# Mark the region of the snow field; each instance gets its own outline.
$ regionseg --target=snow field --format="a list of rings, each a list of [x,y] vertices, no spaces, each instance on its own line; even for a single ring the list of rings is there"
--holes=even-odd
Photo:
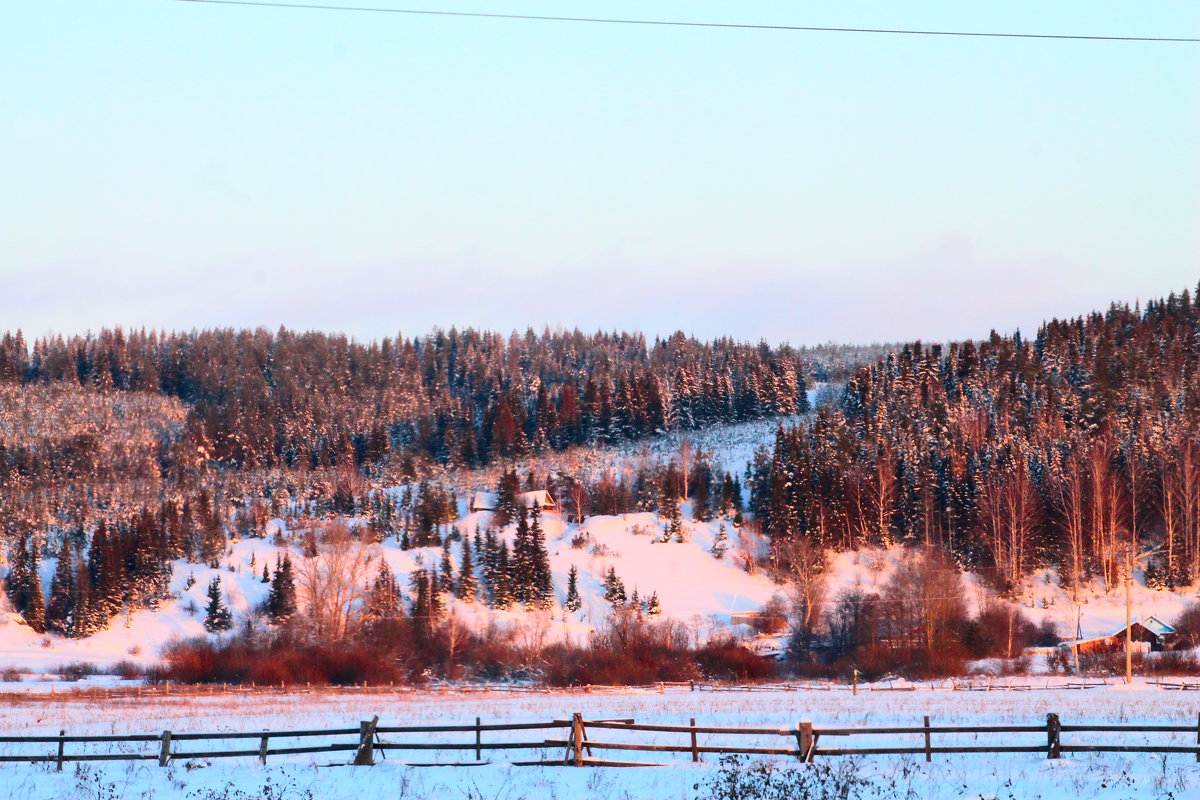
[[[1044,724],[1046,712],[1057,712],[1064,723],[1146,723],[1195,725],[1200,705],[1190,694],[1165,692],[1139,682],[1130,687],[1014,693],[912,692],[797,692],[586,695],[478,695],[352,696],[317,693],[246,698],[197,696],[98,702],[61,696],[6,696],[0,704],[0,728],[13,735],[101,733],[132,733],[349,727],[378,713],[381,725],[473,724],[477,715],[486,722],[564,719],[577,710],[587,718],[635,718],[639,723],[717,725],[792,728],[803,718],[817,726],[916,726],[927,713],[935,724]],[[13,800],[110,797],[180,798],[237,797],[229,783],[250,797],[262,797],[265,782],[288,790],[281,797],[348,798],[383,796],[406,798],[702,798],[701,785],[717,768],[715,755],[694,766],[685,754],[609,753],[614,759],[671,760],[671,766],[640,769],[486,766],[434,769],[405,767],[400,758],[427,759],[429,755],[384,753],[373,769],[326,765],[347,760],[339,753],[274,758],[264,769],[252,758],[215,760],[208,764],[175,763],[165,770],[150,762],[92,764],[55,773],[53,765],[0,764],[0,785]],[[1103,798],[1200,798],[1200,765],[1189,755],[1070,754],[1055,762],[1040,755],[962,755],[938,755],[930,765],[920,756],[869,756],[852,762],[870,785],[866,798]],[[919,744],[919,737],[878,735],[859,740],[835,739],[833,746]],[[1124,734],[1124,741],[1193,744],[1194,735]],[[467,741],[471,734],[385,734],[382,739]],[[687,735],[639,733],[638,742],[686,743]],[[738,737],[739,744],[781,744],[783,737]],[[485,741],[518,740],[531,732],[485,734]],[[619,742],[629,734],[594,731],[590,738]],[[1063,733],[1063,742],[1083,743],[1082,734]],[[700,744],[731,738],[700,734]],[[493,759],[531,757],[494,751]],[[1031,744],[1044,744],[1044,734],[1027,734]],[[1025,739],[1001,742],[979,735],[980,742],[1019,744]],[[18,753],[15,745],[4,744],[0,754]],[[457,757],[449,751],[438,754],[444,762]],[[544,735],[560,739],[566,734],[548,731]]]

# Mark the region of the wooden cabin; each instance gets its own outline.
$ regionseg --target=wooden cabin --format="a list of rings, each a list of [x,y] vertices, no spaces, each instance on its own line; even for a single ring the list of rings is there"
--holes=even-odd
[[[543,511],[557,511],[558,507],[554,498],[548,490],[533,490],[518,494],[516,498],[518,504],[530,508],[536,506]],[[498,506],[498,494],[491,492],[478,491],[474,493],[469,504],[469,512],[473,513],[481,511],[495,511]]]
[[[1142,620],[1133,620],[1130,624],[1130,637],[1135,650],[1144,652],[1169,650],[1174,648],[1177,638],[1176,629],[1152,615]],[[1119,630],[1107,635],[1077,640],[1074,644],[1081,654],[1114,652],[1123,650],[1126,642],[1126,629],[1123,625]],[[1072,642],[1064,642],[1063,646],[1071,648]]]

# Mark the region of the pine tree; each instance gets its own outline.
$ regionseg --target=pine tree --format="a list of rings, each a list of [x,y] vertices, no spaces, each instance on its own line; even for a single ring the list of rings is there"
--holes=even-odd
[[[568,579],[566,597],[564,601],[564,608],[566,612],[573,613],[579,610],[582,606],[582,602],[578,588],[578,571],[576,566],[572,565],[568,575]]]
[[[727,551],[729,546],[724,521],[722,521],[719,526],[718,532],[713,541],[710,551],[711,555],[717,560],[721,560]]]
[[[29,600],[30,576],[28,562],[28,538],[26,533],[21,532],[13,549],[10,570],[5,579],[5,591],[13,608],[20,613],[26,612]]]
[[[540,523],[541,509],[535,504],[531,510],[529,545],[530,574],[529,601],[534,608],[546,610],[553,605],[554,595],[551,569],[549,563],[549,555],[545,546],[543,530]]]
[[[498,547],[492,592],[492,606],[497,609],[507,609],[511,607],[514,600],[509,570],[509,551],[506,542],[500,541]]]
[[[261,582],[268,585],[271,581],[270,580],[269,569],[268,565],[264,563],[262,575]]]
[[[72,551],[70,541],[65,539],[59,553],[57,564],[50,587],[50,595],[45,614],[46,629],[68,637],[74,623],[73,619],[76,611],[74,604],[76,593],[74,583],[76,577],[72,569]]]
[[[456,594],[457,598],[468,603],[474,602],[478,588],[476,577],[474,571],[471,546],[465,538],[462,544],[462,551],[459,572],[459,577]]]
[[[398,589],[395,578],[386,560],[381,558],[380,566],[369,593],[366,604],[366,616],[370,619],[382,619],[395,617],[400,613],[401,607]]]
[[[297,610],[295,589],[292,563],[289,555],[285,555],[281,561],[277,558],[277,563],[267,600],[267,610],[268,616],[272,623],[283,623],[295,615]]]
[[[494,601],[496,578],[496,566],[498,558],[498,548],[495,534],[492,529],[488,528],[485,534],[481,562],[481,571],[485,593],[485,600],[490,606]]]
[[[440,565],[440,578],[438,588],[439,592],[449,595],[454,594],[454,586],[453,567],[450,552],[450,538],[446,537],[442,544],[442,549]]]
[[[222,600],[220,588],[220,578],[215,576],[209,584],[208,593],[209,601],[204,622],[204,629],[210,633],[219,633],[231,629],[233,624],[232,614]]]
[[[512,561],[509,572],[514,600],[521,603],[528,603],[533,599],[534,561],[527,508],[522,504],[517,511],[517,522],[512,553]]]
[[[29,556],[28,564],[27,591],[25,615],[26,622],[34,632],[43,633],[46,629],[46,620],[45,603],[40,575],[40,567],[37,547],[35,543]]]
[[[626,603],[626,591],[623,581],[616,575],[615,568],[611,565],[604,581],[605,590],[604,599],[608,602],[615,608]]]
[[[662,611],[661,605],[656,591],[654,591],[646,603],[645,608],[645,613],[652,618],[661,615]]]
[[[418,635],[428,635],[431,628],[432,618],[432,594],[427,571],[422,568],[417,568],[410,575],[410,584],[414,598],[411,613],[411,618]]]

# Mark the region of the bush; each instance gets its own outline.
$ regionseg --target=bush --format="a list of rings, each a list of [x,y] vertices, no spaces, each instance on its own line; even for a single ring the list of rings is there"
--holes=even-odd
[[[713,640],[697,648],[690,647],[686,628],[671,620],[650,621],[626,609],[620,609],[611,615],[606,628],[593,636],[585,648],[563,643],[552,646],[545,654],[542,677],[547,684],[561,686],[596,684],[607,685],[642,685],[665,681],[680,681],[705,679],[742,681],[766,679],[775,676],[776,666],[773,661],[748,651],[731,638]]]
[[[854,800],[863,796],[863,791],[871,784],[859,775],[859,766],[852,760],[841,760],[835,763],[819,762],[804,765],[784,764],[770,760],[749,761],[745,756],[726,755],[721,757],[718,772],[693,788],[699,790],[699,797],[709,800]]]
[[[67,664],[61,665],[55,670],[56,674],[63,680],[73,682],[78,681],[86,677],[99,674],[100,670],[95,664],[88,662],[72,662]]]
[[[146,669],[140,665],[128,660],[122,660],[108,668],[107,672],[124,680],[137,680],[146,676]]]
[[[1195,652],[1190,650],[1175,650],[1151,653],[1143,661],[1142,668],[1144,674],[1157,675],[1181,675],[1185,676],[1200,675],[1200,660]]]

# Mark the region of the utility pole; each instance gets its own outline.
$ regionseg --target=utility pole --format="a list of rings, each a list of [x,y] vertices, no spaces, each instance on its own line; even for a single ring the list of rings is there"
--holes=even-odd
[[[1126,554],[1125,603],[1126,607],[1126,640],[1125,644],[1126,660],[1126,684],[1132,684],[1131,612],[1131,584],[1132,580],[1131,563],[1131,548],[1127,545]]]

